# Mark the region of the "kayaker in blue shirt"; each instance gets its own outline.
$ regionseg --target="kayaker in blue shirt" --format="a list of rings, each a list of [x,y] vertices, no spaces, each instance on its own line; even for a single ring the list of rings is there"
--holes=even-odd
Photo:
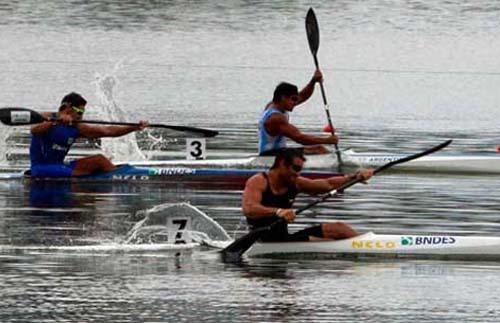
[[[87,102],[80,94],[74,92],[67,94],[62,100],[58,113],[43,113],[44,116],[58,121],[46,121],[35,125],[31,127],[32,138],[30,148],[31,170],[31,176],[38,177],[65,177],[89,175],[98,172],[112,171],[116,166],[107,158],[101,154],[91,156],[68,162],[64,160],[73,143],[80,137],[89,138],[118,137],[135,131],[142,130],[148,126],[148,122],[141,121],[138,126],[96,125],[81,123],[74,123],[74,121],[82,119]]]
[[[259,155],[274,155],[278,149],[286,148],[286,137],[302,145],[306,146],[304,150],[306,154],[320,154],[329,153],[329,150],[321,144],[334,144],[338,143],[338,138],[336,135],[324,136],[315,136],[302,133],[299,129],[289,122],[289,117],[288,113],[293,111],[296,106],[304,102],[310,98],[314,91],[315,84],[322,81],[322,74],[320,70],[316,70],[310,82],[299,92],[297,86],[284,82],[280,83],[275,89],[272,102],[268,103],[261,116],[259,123]]]

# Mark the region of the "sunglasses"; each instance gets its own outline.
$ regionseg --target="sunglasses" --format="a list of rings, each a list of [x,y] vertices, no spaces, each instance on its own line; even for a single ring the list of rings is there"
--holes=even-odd
[[[84,114],[85,110],[85,109],[72,106],[73,111],[75,111],[78,115],[82,116]]]
[[[300,165],[293,164],[289,166],[293,169],[291,170],[293,170],[298,173],[302,171],[303,167]]]

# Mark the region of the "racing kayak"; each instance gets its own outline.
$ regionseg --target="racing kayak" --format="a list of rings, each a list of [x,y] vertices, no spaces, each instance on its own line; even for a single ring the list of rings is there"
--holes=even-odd
[[[380,235],[369,232],[353,238],[330,241],[286,242],[268,243],[256,242],[247,252],[248,257],[261,257],[312,258],[363,258],[367,257],[394,258],[458,260],[500,260],[500,237],[468,236],[440,235]]]
[[[500,155],[495,153],[467,154],[442,154],[430,155],[395,166],[393,170],[411,172],[442,173],[484,174],[500,174]],[[388,162],[399,159],[406,155],[400,154],[386,154],[358,153],[351,151],[346,151],[344,154],[344,159],[348,164],[360,167],[378,167]]]
[[[425,173],[479,174],[500,174],[500,154],[496,153],[458,154],[447,154],[443,153],[423,157],[406,163],[397,165],[390,170],[397,171]],[[236,168],[240,169],[267,168],[271,166],[275,157],[263,156],[250,156],[248,157],[221,159],[189,160],[177,160],[145,161],[132,164],[139,166],[148,166],[163,167],[174,166],[209,168],[215,167],[220,168]],[[358,153],[351,150],[341,151],[343,171],[350,171],[357,168],[378,167],[388,162],[400,159],[407,155],[401,154],[363,153]],[[336,170],[338,165],[336,156],[333,154],[315,155],[307,155],[304,169],[330,170]]]
[[[247,179],[257,173],[266,171],[262,169],[233,169],[211,168],[171,167],[142,167],[127,164],[119,165],[115,170],[108,172],[101,172],[87,176],[73,177],[55,177],[51,178],[43,177],[31,177],[28,171],[13,173],[8,173],[0,174],[0,180],[15,180],[28,179],[38,181],[65,181],[69,180],[74,181],[80,181],[127,182],[134,181],[156,183],[160,182],[164,183],[168,182],[172,183],[183,182],[197,182],[213,184],[222,183],[228,183],[240,186],[244,185]],[[323,171],[305,171],[301,175],[313,179],[335,176],[340,176],[343,174]]]

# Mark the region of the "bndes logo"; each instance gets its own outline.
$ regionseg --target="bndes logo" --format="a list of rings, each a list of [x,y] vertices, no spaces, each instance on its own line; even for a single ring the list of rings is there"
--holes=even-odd
[[[454,237],[448,236],[408,236],[404,237],[401,237],[401,244],[402,246],[425,245],[436,245],[453,244],[457,241]]]

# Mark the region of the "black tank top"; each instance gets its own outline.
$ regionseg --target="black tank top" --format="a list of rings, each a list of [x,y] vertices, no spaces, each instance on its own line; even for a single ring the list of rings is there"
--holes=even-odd
[[[267,186],[264,192],[263,191],[261,205],[268,207],[273,207],[287,209],[291,208],[293,204],[298,191],[295,185],[289,186],[287,191],[282,194],[277,194],[273,193],[271,187],[267,173],[263,172],[262,174],[265,178],[267,182]],[[255,228],[269,225],[275,222],[280,218],[277,216],[272,216],[254,219],[247,218],[248,224]],[[287,230],[287,225],[288,224],[284,223],[284,227],[285,233]]]

